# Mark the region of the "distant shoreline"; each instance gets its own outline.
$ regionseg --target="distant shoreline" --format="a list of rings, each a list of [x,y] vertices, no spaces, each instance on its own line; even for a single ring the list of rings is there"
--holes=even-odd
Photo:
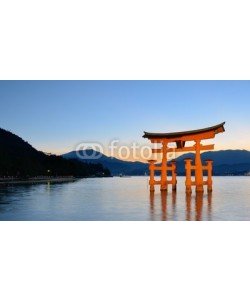
[[[0,179],[0,186],[16,184],[28,184],[47,183],[54,183],[73,182],[81,179],[96,178],[106,178],[119,177],[123,178],[140,177],[144,177],[148,178],[148,176],[142,175],[122,176],[120,176],[116,175],[118,176],[100,177],[77,177],[79,178],[73,177],[67,177],[47,178],[40,178],[20,179]],[[214,177],[247,177],[250,175],[214,175]],[[177,177],[185,177],[185,175],[180,175]]]
[[[50,177],[38,178],[20,179],[0,179],[0,186],[6,185],[17,184],[27,184],[46,183],[54,183],[73,182],[81,179],[96,178],[111,178],[114,176],[105,176],[101,177],[97,176],[90,176],[88,177],[62,177],[48,178]]]
[[[81,178],[70,177],[66,178],[62,177],[57,177],[59,178],[50,178],[34,179],[36,178],[27,179],[21,180],[23,179],[16,179],[8,180],[10,179],[4,180],[0,180],[0,185],[4,185],[19,184],[27,184],[44,183],[53,183],[68,182],[72,182],[77,180]]]

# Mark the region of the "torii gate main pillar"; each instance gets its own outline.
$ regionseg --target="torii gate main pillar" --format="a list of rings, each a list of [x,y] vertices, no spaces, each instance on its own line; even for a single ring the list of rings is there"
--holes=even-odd
[[[195,148],[196,153],[195,154],[195,179],[196,191],[201,192],[199,191],[203,192],[203,169],[201,157],[201,143],[200,141],[196,141]]]

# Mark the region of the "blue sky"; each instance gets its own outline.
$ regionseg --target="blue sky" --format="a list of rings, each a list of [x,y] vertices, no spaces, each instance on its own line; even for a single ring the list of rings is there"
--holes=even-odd
[[[133,141],[140,143],[148,143],[141,138],[143,131],[152,131],[167,132],[202,128],[226,121],[226,133],[216,136],[216,149],[250,149],[250,140],[249,136],[250,128],[250,81],[0,81],[0,127],[12,131],[31,143],[36,148],[47,152],[62,153],[73,150],[76,144],[83,141],[95,141],[106,144],[114,138],[118,138],[122,143],[129,143]]]

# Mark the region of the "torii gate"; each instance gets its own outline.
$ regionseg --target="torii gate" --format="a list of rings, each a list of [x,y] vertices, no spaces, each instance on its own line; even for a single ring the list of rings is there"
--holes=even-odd
[[[192,193],[192,186],[196,186],[196,192],[204,192],[204,185],[207,185],[208,192],[212,192],[212,176],[213,160],[207,160],[205,165],[202,164],[201,155],[201,151],[214,150],[214,145],[202,145],[201,142],[203,140],[215,138],[215,135],[219,133],[225,132],[225,122],[212,127],[196,130],[182,132],[166,133],[151,133],[145,132],[143,137],[148,139],[155,144],[162,144],[162,148],[158,149],[152,149],[152,154],[162,153],[162,162],[161,166],[156,166],[156,160],[149,160],[150,179],[149,183],[151,192],[155,190],[155,185],[160,185],[162,191],[167,190],[168,188],[168,184],[172,184],[172,189],[176,190],[177,181],[176,176],[176,161],[172,161],[168,165],[167,155],[174,152],[177,153],[195,151],[195,160],[193,165],[192,163],[192,159],[185,159],[186,179],[186,193]],[[161,171],[161,181],[155,181],[155,171]],[[186,142],[192,141],[196,144],[190,147],[185,146]],[[176,148],[169,148],[168,143],[176,143]],[[172,179],[168,180],[167,174],[169,170],[172,174]],[[195,181],[192,181],[192,171],[195,171]],[[204,182],[204,171],[207,171],[207,180]]]

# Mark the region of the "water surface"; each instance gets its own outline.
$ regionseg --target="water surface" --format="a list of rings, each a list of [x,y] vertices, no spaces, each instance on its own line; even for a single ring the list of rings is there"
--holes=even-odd
[[[178,189],[176,193],[172,193],[171,189],[166,193],[160,193],[158,186],[154,194],[150,193],[148,187],[148,177],[113,178],[98,178],[84,179],[74,182],[59,184],[54,184],[16,185],[6,187],[0,186],[0,220],[96,220],[151,221],[203,220],[207,221],[218,220],[250,220],[250,177],[214,177],[214,190],[212,195],[202,195],[193,193],[190,197],[185,195],[185,177],[178,178]]]

